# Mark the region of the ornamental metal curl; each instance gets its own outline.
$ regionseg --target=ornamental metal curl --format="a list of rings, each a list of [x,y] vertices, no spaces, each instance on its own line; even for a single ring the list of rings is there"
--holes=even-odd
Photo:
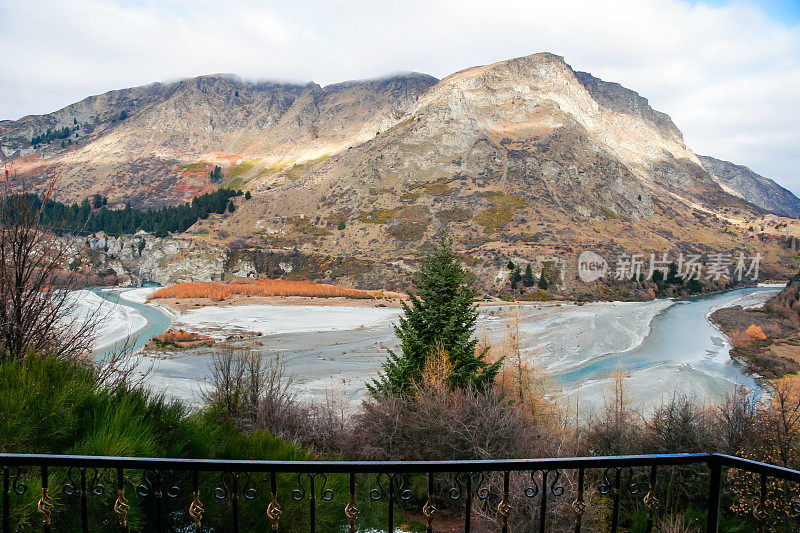
[[[91,487],[91,493],[96,496],[100,496],[104,494],[105,488],[104,484],[100,483],[100,472],[96,469],[92,467],[93,474],[91,482],[89,483],[89,487]]]
[[[350,499],[346,506],[344,511],[345,515],[348,520],[350,527],[350,531],[356,531],[355,523],[358,516],[360,512],[358,508],[355,500],[355,496],[351,494]]]
[[[508,527],[508,519],[510,515],[511,507],[509,500],[509,492],[504,490],[503,496],[497,507],[497,511],[499,515],[502,519],[502,527],[507,530]]]
[[[538,484],[536,480],[536,474],[539,470],[535,470],[530,473],[532,484],[533,485],[529,485],[524,488],[524,493],[526,497],[531,498],[536,497],[539,493],[539,488]]]
[[[601,483],[599,484],[598,489],[599,492],[604,495],[609,494],[614,488],[611,482],[608,477],[609,472],[612,470],[612,467],[609,467],[604,470]]]
[[[281,506],[278,504],[276,494],[272,492],[272,497],[266,511],[267,516],[271,521],[273,530],[277,530],[279,522],[280,516],[282,512]]]
[[[118,489],[118,496],[114,504],[114,513],[118,516],[119,520],[119,524],[121,528],[127,527],[127,516],[130,506],[124,494],[124,489]]]
[[[62,489],[62,493],[68,496],[71,496],[78,492],[78,482],[74,479],[73,474],[73,467],[69,467],[66,473],[67,477],[67,481]],[[84,470],[82,466],[80,470]]]
[[[13,492],[17,495],[22,495],[26,492],[28,488],[24,481],[19,480],[26,473],[22,467],[16,467],[16,474],[12,477],[12,481],[11,485]]]
[[[252,477],[249,471],[243,473],[247,476],[243,485],[242,492],[243,496],[248,500],[252,500],[256,498],[257,494],[257,490],[253,487],[250,486],[252,481]],[[238,473],[234,475],[238,479],[241,473]]]
[[[68,496],[71,496],[82,491],[82,488],[73,476],[73,467],[69,467],[67,470],[67,478],[68,480],[62,488],[62,493]],[[90,468],[93,473],[87,487],[91,487],[90,492],[96,496],[101,496],[105,491],[105,486],[100,481],[100,472],[95,468]],[[87,470],[85,467],[78,467],[78,471],[81,475],[83,480]]]
[[[37,508],[38,512],[42,515],[42,523],[45,525],[51,525],[51,513],[54,507],[54,504],[49,494],[48,488],[44,487],[42,490],[42,495],[37,504]]]
[[[433,494],[429,494],[426,502],[423,507],[422,512],[425,517],[427,521],[427,530],[430,531],[432,530],[432,524],[434,515],[437,509],[435,507]]]
[[[790,503],[790,507],[793,513],[798,514],[800,514],[800,499],[793,499]]]
[[[300,501],[304,499],[307,492],[306,486],[303,483],[302,478],[304,475],[308,477],[310,483],[313,484],[318,477],[322,479],[322,484],[319,490],[320,498],[324,501],[331,501],[334,497],[334,492],[331,488],[327,488],[327,474],[323,473],[306,473],[308,472],[298,474],[297,479],[299,488],[294,489],[292,492],[292,498],[296,501]],[[315,497],[312,493],[310,496]]]
[[[390,474],[390,480],[392,480],[394,495],[402,501],[406,501],[410,500],[413,494],[409,488],[405,488],[408,482],[407,478],[407,474],[401,473]]]
[[[303,474],[301,472],[297,477],[299,488],[294,489],[292,492],[292,498],[296,501],[300,501],[304,499],[306,493],[306,489],[302,481]]]
[[[227,471],[221,473],[220,477],[221,481],[221,485],[214,488],[214,497],[219,500],[223,500],[230,496],[236,498],[239,496],[228,484],[227,479],[230,478],[233,482],[233,486],[238,491],[239,479],[243,473],[245,477],[242,487],[241,493],[244,498],[251,501],[257,497],[257,490],[250,486],[253,478],[249,472],[233,472]]]
[[[385,476],[388,483],[390,476],[384,473],[381,473],[376,476],[376,487],[371,488],[369,492],[370,500],[377,501],[382,499],[385,491],[386,490],[380,480]]]
[[[144,470],[142,477],[142,482],[137,486],[136,491],[140,497],[145,498],[151,495],[157,498],[161,498],[165,494],[170,498],[176,498],[180,493],[180,488],[174,482],[174,472],[170,470],[165,472],[155,468],[154,470]],[[166,473],[170,481],[165,484],[165,473]],[[165,493],[163,490],[163,485],[168,485]]]
[[[449,496],[452,500],[457,500],[461,498],[465,486],[472,485],[476,487],[475,494],[479,500],[483,501],[487,500],[490,494],[490,488],[484,485],[485,479],[484,473],[480,472],[462,472],[455,475],[455,485],[450,488],[448,492]]]
[[[648,512],[648,520],[655,520],[655,515],[659,505],[659,501],[655,495],[654,486],[651,485],[647,493],[643,499],[644,506]]]
[[[200,531],[201,527],[202,518],[205,511],[202,503],[200,500],[198,491],[193,492],[193,499],[190,504],[188,514],[193,520],[196,531]]]
[[[561,476],[561,472],[558,469],[554,470],[548,470],[548,473],[553,472],[555,473],[555,477],[550,484],[550,491],[552,495],[556,497],[560,497],[564,492],[564,488],[559,481]]]
[[[628,474],[627,479],[625,482],[625,486],[627,490],[630,494],[635,495],[639,493],[639,487],[638,483],[633,480],[634,476],[634,472],[632,467],[627,467],[626,469]]]

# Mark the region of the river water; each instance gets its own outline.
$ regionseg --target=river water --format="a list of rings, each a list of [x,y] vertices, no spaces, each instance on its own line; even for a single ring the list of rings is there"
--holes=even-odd
[[[738,385],[760,394],[761,390],[740,364],[729,358],[729,346],[724,337],[706,318],[714,308],[741,303],[757,303],[778,290],[773,288],[747,288],[717,294],[679,300],[657,300],[653,302],[602,302],[583,305],[543,305],[531,304],[481,307],[477,333],[494,344],[503,342],[511,327],[510,315],[515,317],[524,354],[547,369],[560,396],[580,411],[592,410],[600,405],[610,389],[612,372],[619,367],[628,375],[627,384],[635,404],[647,411],[672,394],[685,394],[700,402],[719,402]],[[320,324],[309,324],[306,332],[301,325],[296,330],[259,337],[256,348],[269,355],[280,355],[306,396],[318,400],[336,389],[355,405],[365,394],[364,382],[375,375],[386,357],[386,349],[397,349],[397,342],[392,327],[397,315],[389,315],[384,319],[364,327],[335,331],[314,331]],[[208,379],[213,349],[200,349],[156,361],[150,385],[195,404],[198,391]],[[137,348],[170,327],[171,317],[155,307],[127,300],[120,291],[97,291],[103,298],[132,308],[147,318],[147,324],[131,334]],[[98,352],[101,357],[125,341],[120,341]],[[349,307],[351,313],[364,313],[364,309]],[[175,326],[185,327],[177,317]]]

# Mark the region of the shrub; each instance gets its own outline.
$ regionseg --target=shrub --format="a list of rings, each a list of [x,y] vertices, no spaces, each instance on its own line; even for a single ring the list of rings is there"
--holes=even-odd
[[[369,291],[317,283],[313,281],[303,280],[261,279],[263,280],[245,280],[228,283],[214,282],[184,282],[157,290],[147,298],[152,299],[177,298],[209,298],[216,301],[223,301],[236,295],[259,296],[298,296],[321,297],[337,297],[360,296],[383,297],[383,291]]]

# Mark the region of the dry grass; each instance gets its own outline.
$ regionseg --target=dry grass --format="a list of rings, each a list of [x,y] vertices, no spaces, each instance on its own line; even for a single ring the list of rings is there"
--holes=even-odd
[[[318,283],[313,281],[301,280],[268,279],[266,280],[240,281],[231,283],[209,282],[189,282],[181,283],[160,289],[149,296],[150,299],[179,298],[207,298],[217,301],[223,301],[236,295],[257,296],[296,296],[319,297],[354,297],[358,298],[383,297],[383,291],[368,291]]]

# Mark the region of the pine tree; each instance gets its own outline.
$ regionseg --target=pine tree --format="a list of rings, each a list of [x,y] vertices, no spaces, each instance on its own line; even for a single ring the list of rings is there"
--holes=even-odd
[[[525,287],[532,287],[535,283],[535,279],[532,272],[531,266],[529,263],[526,267],[525,273],[522,279],[522,282]]]
[[[395,332],[400,342],[400,354],[390,351],[379,377],[366,387],[372,392],[392,393],[408,391],[415,383],[421,382],[423,369],[430,354],[439,346],[447,353],[448,360],[453,369],[449,379],[449,386],[455,388],[474,386],[480,388],[492,383],[503,361],[489,363],[485,358],[488,348],[476,354],[477,339],[472,338],[478,314],[477,306],[473,304],[475,293],[471,286],[472,278],[469,272],[463,268],[453,250],[451,241],[444,238],[425,262],[415,281],[418,293],[410,295],[410,304],[403,302],[404,315],[395,327]]]
[[[538,284],[540,289],[547,290],[549,287],[549,283],[546,275],[546,271],[543,267],[543,269],[539,278],[539,282]]]
[[[522,279],[522,277],[520,269],[518,266],[515,266],[511,274],[510,280],[512,289],[516,289],[517,285]]]

